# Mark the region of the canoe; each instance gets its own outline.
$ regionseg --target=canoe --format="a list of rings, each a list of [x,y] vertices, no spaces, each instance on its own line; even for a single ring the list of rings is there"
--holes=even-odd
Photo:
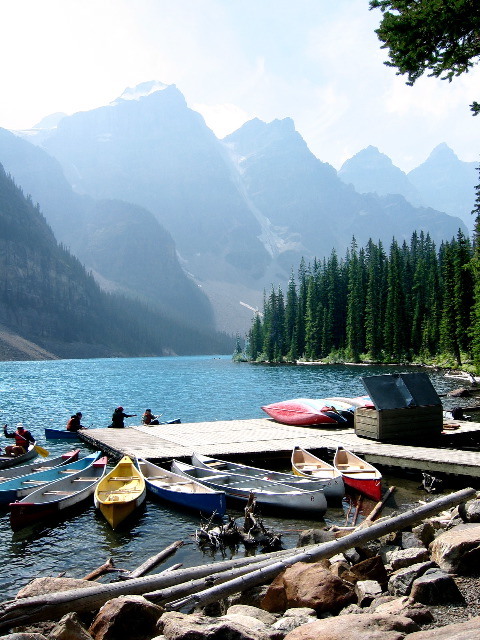
[[[95,504],[112,528],[115,529],[145,501],[146,493],[146,486],[144,477],[136,467],[130,457],[124,456],[113,470],[105,475],[95,488],[94,500]]]
[[[147,492],[156,497],[178,506],[190,509],[203,514],[210,515],[214,514],[221,516],[225,514],[226,508],[225,492],[214,490],[192,479],[186,479],[185,477],[164,469],[140,457],[138,463],[139,468],[145,479]]]
[[[308,476],[305,474],[297,474],[277,472],[222,460],[194,453],[191,458],[193,466],[213,469],[214,471],[237,473],[248,476],[270,480],[277,482],[306,491],[314,491],[322,489],[328,502],[333,501],[341,500],[345,494],[343,481],[340,475],[331,467],[331,473],[322,477]]]
[[[280,423],[295,426],[312,426],[316,425],[331,426],[346,425],[348,420],[344,417],[330,405],[326,404],[323,399],[318,399],[297,398],[262,406],[260,408],[276,421]]]
[[[291,461],[293,473],[297,476],[302,477],[314,478],[321,482],[324,487],[325,494],[328,499],[342,500],[345,494],[345,485],[341,473],[330,464],[298,446],[295,446],[292,452]]]
[[[45,459],[18,466],[13,467],[0,471],[0,488],[2,483],[6,481],[20,476],[24,476],[35,472],[54,468],[58,466],[70,463],[78,459],[78,454],[80,453],[80,449],[75,449],[59,456],[49,459]]]
[[[23,454],[15,456],[0,455],[0,469],[5,469],[10,467],[15,466],[32,459],[38,455],[35,445],[30,444],[27,451]]]
[[[49,440],[80,440],[76,432],[59,429],[49,428],[45,428],[45,438]]]
[[[42,487],[51,482],[85,468],[92,463],[88,456],[79,460],[75,460],[67,465],[63,464],[50,469],[46,468],[40,470],[29,474],[16,477],[5,481],[0,484],[0,504],[7,504],[23,498],[27,496],[37,489]],[[97,451],[98,457],[101,453]]]
[[[334,458],[334,466],[342,475],[345,484],[368,497],[376,501],[381,500],[381,473],[372,465],[339,445],[336,451]]]
[[[31,493],[21,500],[10,504],[10,522],[12,529],[16,531],[26,526],[44,519],[61,516],[70,508],[88,499],[94,492],[96,486],[105,473],[107,462],[107,456],[100,457],[100,451],[86,456],[83,460],[90,463],[82,469],[54,481]]]
[[[206,468],[196,467],[174,460],[171,467],[172,471],[188,478],[192,478],[218,491],[225,491],[226,496],[245,503],[249,500],[250,494],[254,494],[258,507],[275,508],[278,514],[287,516],[289,512],[301,512],[317,517],[323,515],[327,508],[326,499],[323,490],[311,491],[304,491],[300,489],[296,489],[278,482],[231,473],[219,472]]]

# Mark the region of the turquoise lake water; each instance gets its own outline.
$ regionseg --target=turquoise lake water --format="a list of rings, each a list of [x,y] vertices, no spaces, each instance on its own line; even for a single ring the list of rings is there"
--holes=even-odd
[[[45,441],[44,427],[63,428],[72,413],[82,410],[84,426],[107,427],[115,406],[122,405],[126,413],[141,415],[147,407],[167,421],[178,417],[184,422],[194,422],[265,417],[260,405],[296,397],[356,396],[366,393],[360,376],[413,370],[394,367],[325,366],[273,366],[233,363],[230,356],[74,360],[39,362],[0,362],[0,424],[8,423],[11,430],[21,421],[52,455],[58,455],[71,448],[66,442]],[[186,567],[222,558],[222,552],[202,552],[194,541],[194,533],[199,524],[198,516],[172,509],[148,499],[145,507],[126,529],[114,533],[89,503],[60,521],[45,523],[14,533],[10,529],[7,509],[0,510],[0,588],[3,600],[12,597],[32,578],[46,575],[55,576],[63,572],[70,577],[82,577],[111,557],[117,567],[131,570],[172,542],[182,539],[186,544],[162,568],[181,561]],[[295,546],[299,529],[315,527],[315,522],[265,517],[266,524],[280,530],[286,547]],[[397,481],[396,499],[400,505],[418,498],[418,479]],[[459,386],[458,380],[446,379],[442,373],[428,373],[439,395]],[[329,509],[325,517],[325,523],[344,523],[346,504],[343,508]],[[246,552],[241,549],[225,551],[227,557]],[[91,450],[81,444],[82,456]],[[134,417],[125,424],[138,424]],[[227,509],[228,513],[239,516],[239,512]],[[6,440],[1,436],[0,446],[5,446]]]

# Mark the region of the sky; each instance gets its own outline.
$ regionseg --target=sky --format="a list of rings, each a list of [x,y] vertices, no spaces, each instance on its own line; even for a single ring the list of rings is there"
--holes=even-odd
[[[207,124],[220,139],[256,116],[265,122],[290,117],[315,157],[340,169],[344,161],[371,144],[406,172],[423,163],[436,146],[445,141],[462,161],[478,161],[480,145],[480,116],[473,118],[468,106],[480,97],[480,67],[449,82],[423,76],[413,87],[405,85],[406,78],[382,63],[388,58],[375,33],[382,17],[379,10],[369,11],[369,0],[0,0],[0,128],[29,129],[51,113],[85,111],[111,103],[127,88],[152,80],[177,86],[191,108],[201,113]]]

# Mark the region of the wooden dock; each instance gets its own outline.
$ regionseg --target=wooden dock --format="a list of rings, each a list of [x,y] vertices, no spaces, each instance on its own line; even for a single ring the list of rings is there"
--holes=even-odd
[[[81,433],[81,439],[90,445],[116,458],[126,455],[147,458],[159,464],[167,464],[174,458],[188,459],[194,451],[215,457],[223,457],[256,459],[258,466],[267,466],[261,462],[276,458],[284,458],[287,462],[295,445],[312,450],[327,450],[331,455],[339,444],[362,456],[371,463],[388,467],[445,473],[480,478],[480,450],[461,450],[461,442],[470,435],[480,437],[480,423],[455,421],[460,425],[460,429],[444,434],[449,448],[442,448],[383,443],[357,436],[352,428],[341,428],[297,427],[279,424],[269,419],[256,419],[190,423],[153,426],[134,426],[123,429],[91,429]]]

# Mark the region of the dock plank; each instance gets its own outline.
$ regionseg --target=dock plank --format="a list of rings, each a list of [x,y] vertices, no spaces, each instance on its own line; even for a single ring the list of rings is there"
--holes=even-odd
[[[140,425],[121,429],[90,429],[82,433],[82,440],[116,457],[130,455],[167,463],[174,458],[188,458],[195,451],[216,457],[232,455],[283,456],[288,459],[295,444],[307,449],[325,449],[333,453],[338,445],[344,446],[375,464],[387,466],[480,477],[480,452],[457,449],[446,449],[378,442],[357,436],[352,428],[336,427],[302,427],[283,425],[266,418],[259,419],[188,423],[149,427]],[[462,422],[459,430],[455,434],[480,433],[480,423]]]

